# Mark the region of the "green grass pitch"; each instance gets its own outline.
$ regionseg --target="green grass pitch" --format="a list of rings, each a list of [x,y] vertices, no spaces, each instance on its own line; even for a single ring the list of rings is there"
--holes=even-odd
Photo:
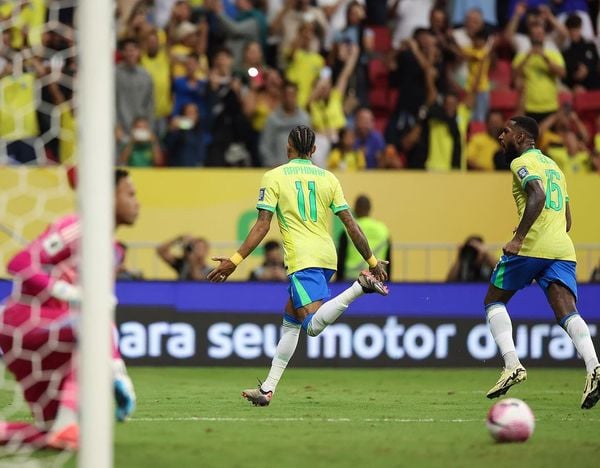
[[[115,428],[115,466],[124,468],[143,467],[356,467],[484,466],[571,467],[597,466],[600,455],[600,407],[584,412],[578,408],[584,381],[584,369],[571,370],[529,369],[529,380],[513,388],[507,395],[523,399],[533,408],[537,421],[533,437],[524,444],[498,444],[493,442],[485,426],[485,417],[492,403],[485,398],[485,392],[498,378],[497,370],[481,369],[382,370],[302,369],[290,367],[286,373],[270,407],[253,407],[240,396],[241,389],[254,385],[257,377],[264,377],[266,368],[134,368],[130,370],[138,395],[138,408],[133,419]]]

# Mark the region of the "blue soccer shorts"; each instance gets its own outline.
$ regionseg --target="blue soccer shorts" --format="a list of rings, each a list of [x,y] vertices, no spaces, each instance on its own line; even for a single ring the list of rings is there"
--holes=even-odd
[[[503,255],[496,266],[492,274],[490,282],[497,288],[510,291],[518,290],[530,284],[535,279],[546,295],[548,288],[551,283],[559,283],[569,289],[577,301],[576,262],[564,260],[547,259],[514,255],[509,256]]]
[[[289,284],[288,291],[294,307],[296,309],[303,307],[315,301],[326,300],[330,298],[331,294],[328,283],[334,274],[335,270],[320,268],[309,268],[297,271],[289,275]]]

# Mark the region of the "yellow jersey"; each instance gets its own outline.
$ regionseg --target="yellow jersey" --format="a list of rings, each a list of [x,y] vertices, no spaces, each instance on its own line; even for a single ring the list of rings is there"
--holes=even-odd
[[[426,169],[437,171],[447,171],[452,169],[454,141],[453,137],[446,122],[435,118],[429,118],[429,146],[428,155],[426,163]],[[456,118],[460,137],[460,169],[466,169],[465,151],[467,131],[471,116],[471,111],[463,102],[458,105]]]
[[[513,174],[513,194],[520,219],[522,217],[525,209],[527,198],[525,188],[528,183],[534,180],[540,180],[546,194],[545,206],[527,234],[525,238],[519,255],[531,257],[577,261],[573,244],[566,230],[566,205],[569,200],[565,176],[556,163],[537,149],[530,149],[512,161],[510,166]]]
[[[297,158],[265,173],[262,179],[256,208],[276,213],[284,251],[284,259],[288,275],[305,268],[324,268],[337,270],[337,256],[334,243],[329,232],[329,210],[336,214],[349,208],[338,180],[331,172],[313,165],[310,160]]]
[[[0,138],[9,141],[14,141],[39,136],[39,130],[36,112],[36,76],[32,73],[24,73],[18,76],[9,75],[0,79]]]
[[[346,118],[344,112],[343,101],[344,97],[337,88],[333,88],[330,93],[329,99],[326,101],[322,99],[311,103],[309,108],[312,126],[316,132],[325,133],[331,130],[339,130],[346,126]]]
[[[302,49],[297,49],[294,53],[293,57],[286,70],[286,78],[290,81],[296,83],[298,87],[298,92],[297,97],[299,106],[305,108],[309,100],[315,81],[318,77],[320,72],[325,65],[325,59],[317,52],[306,51]]]
[[[169,116],[172,110],[171,90],[170,57],[162,47],[154,57],[150,57],[147,53],[142,56],[140,62],[142,66],[151,76],[153,83],[155,110],[155,117],[160,118]]]
[[[480,132],[473,135],[469,140],[466,146],[466,157],[468,162],[479,169],[491,171],[495,170],[494,158],[495,154],[500,148],[498,141],[486,132]]]
[[[366,159],[363,151],[358,149],[357,150],[343,151],[339,148],[335,148],[330,153],[327,161],[328,169],[332,170],[351,171],[356,171],[366,169]]]
[[[525,84],[524,97],[524,107],[527,112],[538,113],[554,112],[559,108],[558,90],[558,81],[556,77],[550,73],[550,69],[544,58],[537,54],[530,57],[527,62],[523,67],[523,71]],[[552,63],[563,68],[565,67],[565,62],[560,51],[544,50],[544,54]],[[527,57],[526,53],[521,52],[517,54],[513,60],[513,68],[517,68]]]
[[[479,49],[472,46],[463,48],[463,51],[467,57],[468,63],[468,74],[465,89],[469,91],[484,92],[490,90],[489,75],[489,71],[491,60],[488,54],[484,48]],[[479,73],[481,73],[480,81],[476,89],[473,91],[473,85],[475,82]],[[481,72],[479,71],[481,67]]]

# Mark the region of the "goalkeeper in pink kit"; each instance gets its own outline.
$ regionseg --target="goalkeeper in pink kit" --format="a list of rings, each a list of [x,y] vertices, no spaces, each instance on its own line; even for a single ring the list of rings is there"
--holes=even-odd
[[[30,444],[37,447],[76,449],[78,445],[77,396],[77,384],[75,373],[78,305],[82,296],[77,284],[79,258],[80,224],[77,215],[68,215],[51,224],[45,231],[11,259],[7,267],[8,272],[14,276],[13,289],[0,318],[0,346],[5,364],[21,387],[34,419],[33,424],[22,422],[0,422],[0,444]],[[127,171],[119,169],[115,170],[115,205],[116,225],[133,225],[138,215],[139,205],[132,182]],[[115,341],[113,345],[113,369],[117,419],[125,420],[135,408],[135,393]],[[122,248],[115,246],[116,265],[123,254]]]

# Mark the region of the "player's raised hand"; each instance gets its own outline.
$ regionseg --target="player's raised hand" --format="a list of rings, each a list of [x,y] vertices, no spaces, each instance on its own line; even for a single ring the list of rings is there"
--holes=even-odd
[[[370,271],[377,280],[382,281],[386,281],[388,278],[387,270],[385,266],[389,264],[389,261],[383,260],[379,260],[378,258],[378,264],[374,267],[370,267],[369,269]]]
[[[224,282],[231,273],[236,270],[236,265],[227,257],[212,257],[212,260],[220,262],[220,264],[208,274],[207,278],[212,282]]]

